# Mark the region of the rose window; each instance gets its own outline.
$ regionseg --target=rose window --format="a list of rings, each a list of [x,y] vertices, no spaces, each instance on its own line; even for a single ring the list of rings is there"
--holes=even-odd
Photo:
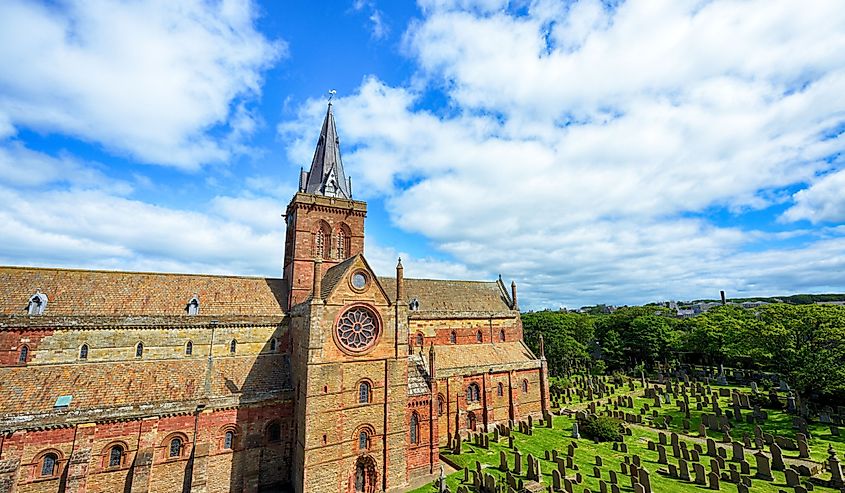
[[[371,311],[363,307],[355,307],[345,312],[338,321],[337,328],[337,338],[341,346],[346,349],[353,352],[360,352],[365,350],[373,344],[378,336],[379,330],[376,318]]]

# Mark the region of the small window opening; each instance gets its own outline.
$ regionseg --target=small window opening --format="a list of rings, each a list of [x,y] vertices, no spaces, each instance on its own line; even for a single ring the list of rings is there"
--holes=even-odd
[[[361,431],[359,434],[359,439],[358,446],[359,450],[364,451],[368,449],[369,436],[368,435],[365,431]]]
[[[364,404],[370,402],[370,384],[367,382],[362,382],[359,386],[359,403]]]
[[[483,336],[482,331],[478,330],[476,334],[476,340],[478,343],[482,343],[483,341]]]
[[[200,304],[199,302],[198,295],[194,294],[192,298],[189,301],[187,305],[187,314],[192,316],[199,315]]]
[[[83,344],[80,348],[79,355],[79,359],[84,360],[88,359],[89,347],[87,344]]]
[[[123,453],[123,449],[120,445],[115,445],[110,449],[109,456],[109,467],[119,467],[122,463]]]
[[[497,387],[497,395],[500,397],[504,395],[504,388],[502,383],[500,382]]]
[[[502,329],[499,334],[499,339],[502,343],[503,342],[506,340],[506,334],[504,329]]]
[[[456,342],[457,337],[456,336],[456,332],[451,330],[449,338],[451,344],[455,344]]]
[[[169,457],[173,458],[181,456],[183,447],[183,444],[181,439],[177,437],[172,439],[170,443],[169,450]]]
[[[235,340],[233,340],[230,342],[229,351],[231,354],[235,354],[237,349],[237,341]]]
[[[230,450],[233,449],[234,441],[234,432],[230,430],[225,432],[224,439],[224,449]]]
[[[26,363],[28,359],[29,348],[25,345],[23,345],[20,350],[19,355],[18,362],[21,363]]]
[[[281,430],[280,426],[278,422],[273,422],[268,426],[267,431],[267,437],[268,441],[272,443],[276,443],[281,441]]]
[[[138,342],[136,346],[136,349],[135,354],[136,358],[140,358],[143,357],[144,350],[144,346],[142,342]]]
[[[58,456],[53,453],[49,453],[44,455],[42,459],[41,474],[42,477],[51,477],[56,475],[58,471]]]
[[[419,418],[417,413],[413,412],[411,416],[410,425],[410,442],[413,444],[419,444]]]
[[[528,379],[526,379],[522,381],[522,389],[523,393],[527,393],[528,391],[529,384],[527,380]]]
[[[270,343],[270,350],[271,352],[275,352],[277,349],[277,342],[275,338],[271,338]]]

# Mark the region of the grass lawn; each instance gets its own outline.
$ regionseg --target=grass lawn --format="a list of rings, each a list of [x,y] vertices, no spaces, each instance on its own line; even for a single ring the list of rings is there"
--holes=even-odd
[[[557,450],[560,455],[565,455],[568,444],[574,440],[578,445],[574,458],[584,481],[575,487],[575,492],[582,493],[586,487],[595,493],[599,491],[599,479],[592,474],[596,455],[602,456],[601,478],[609,483],[609,469],[617,471],[621,491],[632,491],[629,479],[621,474],[619,464],[626,455],[612,450],[612,443],[596,444],[586,439],[572,440],[570,436],[573,420],[565,416],[555,416],[553,429],[535,427],[532,437],[513,431],[516,447],[521,451],[523,459],[523,474],[526,469],[526,457],[529,453],[540,459],[544,484],[552,484],[551,472],[557,466],[552,462],[543,460],[545,450]],[[658,430],[632,428],[633,435],[625,438],[629,456],[639,455],[643,465],[649,472],[653,491],[658,493],[687,492],[703,492],[707,487],[663,476],[656,471],[668,467],[657,463],[658,455],[656,451],[649,451],[646,444],[650,440],[658,443]],[[464,454],[454,455],[444,448],[440,454],[459,466],[475,469],[475,461],[480,461],[484,470],[503,480],[504,472],[498,470],[500,451],[505,451],[511,470],[515,456],[507,446],[507,440],[503,437],[498,444],[491,441],[489,451],[464,443]],[[825,460],[828,443],[833,443],[842,458],[845,453],[845,440],[841,437],[831,437],[827,426],[810,424],[810,429],[814,436],[810,442],[812,459],[818,461]],[[746,450],[746,460],[751,464],[752,484],[750,491],[776,493],[780,490],[792,491],[786,485],[783,473],[773,470],[775,478],[773,482],[754,479],[755,461],[750,452]],[[794,437],[790,415],[782,412],[769,410],[769,421],[762,427],[765,432]],[[660,414],[672,414],[674,418],[671,428],[685,439],[682,427],[683,414],[677,410],[677,404],[673,403],[659,408]],[[753,425],[737,422],[731,433],[734,439],[741,439],[743,430],[753,437]],[[696,437],[701,412],[695,410],[694,399],[691,403],[691,428],[690,437]],[[464,473],[460,471],[447,477],[447,483],[453,493],[462,482]],[[636,398],[643,390],[637,385],[638,389],[634,395],[635,406],[638,410],[643,404],[653,404],[653,399]],[[430,493],[437,490],[432,483],[412,491],[412,493]],[[721,491],[737,492],[736,485],[721,481]],[[832,489],[815,486],[815,491],[826,493],[839,493]],[[728,409],[730,398],[720,398],[721,408]],[[709,472],[709,457],[701,455],[701,462]],[[671,447],[667,447],[669,463],[677,464],[671,453]],[[708,432],[718,443],[722,433]],[[784,451],[784,457],[797,457],[797,452]],[[568,477],[573,480],[575,471],[567,470]],[[617,393],[627,393],[629,389],[625,385]],[[687,438],[688,446],[692,449],[692,440]],[[822,473],[821,477],[828,478],[829,473]]]

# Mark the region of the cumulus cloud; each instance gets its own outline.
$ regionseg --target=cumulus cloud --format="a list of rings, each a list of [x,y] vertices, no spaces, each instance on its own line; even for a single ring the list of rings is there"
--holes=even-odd
[[[0,3],[0,101],[0,137],[11,134],[16,127],[71,135],[145,162],[194,169],[206,163],[226,160],[237,148],[242,136],[250,131],[249,113],[242,105],[261,94],[262,72],[286,51],[283,41],[270,41],[254,29],[255,9],[250,2],[204,2],[192,0],[148,0],[128,3],[108,0],[62,2],[48,5],[14,0]]]
[[[642,302],[659,298],[703,296],[724,289],[749,292],[810,286],[791,282],[806,274],[819,286],[841,286],[845,280],[836,270],[824,270],[822,255],[843,254],[843,242],[812,232],[787,245],[774,235],[741,225],[743,214],[795,199],[796,205],[784,216],[787,220],[814,217],[816,221],[842,221],[843,202],[836,195],[839,163],[830,157],[842,151],[845,99],[845,13],[836,2],[820,2],[808,10],[788,1],[720,2],[655,1],[622,3],[533,1],[525,9],[508,7],[507,2],[421,1],[424,17],[405,32],[404,48],[420,67],[412,86],[391,86],[372,76],[365,79],[356,93],[338,100],[334,106],[346,163],[359,196],[385,196],[395,226],[424,235],[470,273],[506,273],[522,278],[537,306],[589,302]],[[292,140],[288,151],[293,161],[306,162],[313,150],[313,131],[325,108],[320,100],[304,103],[296,120],[279,125],[280,132]],[[447,109],[422,109],[426,91],[442,91],[448,98]],[[787,189],[813,182],[813,186],[790,197]],[[724,219],[707,219],[716,210]],[[802,259],[794,266],[786,258]]]

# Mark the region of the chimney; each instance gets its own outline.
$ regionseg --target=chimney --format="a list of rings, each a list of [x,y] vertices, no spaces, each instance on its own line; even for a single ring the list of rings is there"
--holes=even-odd
[[[515,281],[512,281],[511,287],[512,295],[512,309],[515,310],[519,310],[519,307],[517,299],[517,289]]]
[[[312,297],[312,301],[321,300],[322,269],[322,259],[320,256],[316,256],[314,264],[313,281]]]
[[[404,296],[405,298],[404,289],[404,269],[400,257],[397,264],[396,271],[396,303],[405,303]]]
[[[722,305],[726,305],[726,295],[724,290],[721,290],[720,293],[721,299],[721,303]]]

